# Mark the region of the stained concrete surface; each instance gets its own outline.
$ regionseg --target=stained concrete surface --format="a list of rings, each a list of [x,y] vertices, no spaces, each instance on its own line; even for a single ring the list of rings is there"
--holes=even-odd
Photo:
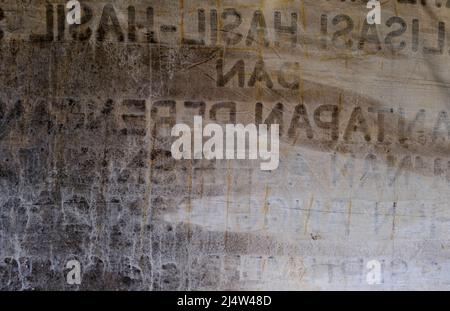
[[[0,290],[142,290],[365,289],[369,290],[406,289],[450,289],[449,135],[449,40],[445,23],[450,14],[445,1],[428,1],[427,5],[382,1],[382,24],[375,29],[365,26],[365,1],[312,0],[236,1],[229,0],[111,1],[83,1],[83,26],[67,26],[61,13],[66,1],[0,1]],[[214,122],[277,123],[281,125],[281,167],[271,172],[260,171],[258,161],[173,160],[170,151],[170,128],[177,122],[190,123],[197,113]],[[68,285],[66,263],[74,258],[81,263],[81,285]],[[367,284],[367,261],[376,260],[381,263],[381,284]]]

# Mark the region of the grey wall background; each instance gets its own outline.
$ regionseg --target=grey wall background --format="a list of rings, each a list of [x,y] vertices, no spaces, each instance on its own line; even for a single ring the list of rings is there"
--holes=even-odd
[[[0,289],[5,290],[111,290],[338,289],[450,289],[449,232],[450,219],[448,199],[449,188],[448,25],[449,9],[444,1],[424,5],[382,0],[382,25],[364,29],[365,1],[288,0],[266,1],[191,0],[177,1],[83,1],[83,25],[68,27],[61,12],[65,1],[0,1]],[[177,122],[189,123],[197,113],[217,122],[256,122],[281,123],[281,166],[273,172],[260,171],[258,161],[175,161],[170,155],[170,126]],[[82,285],[69,285],[66,281],[66,262],[74,258],[81,262]],[[367,261],[378,260],[382,265],[382,284],[370,285],[366,283]],[[245,74],[220,83],[220,65],[225,73],[244,64]],[[325,105],[340,112],[332,124],[330,110],[314,116]],[[204,9],[205,33],[198,29],[198,9]],[[275,27],[276,12],[280,12],[281,25],[293,28]],[[129,6],[135,7],[136,24],[131,21]],[[391,27],[385,24],[394,15],[402,20],[391,20]]]

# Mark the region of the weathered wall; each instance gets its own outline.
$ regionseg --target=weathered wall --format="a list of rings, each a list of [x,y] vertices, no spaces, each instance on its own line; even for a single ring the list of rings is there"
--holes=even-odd
[[[68,27],[61,12],[65,1],[5,0],[0,2],[0,289],[33,289],[214,290],[225,289],[450,289],[449,133],[449,53],[447,1],[428,1],[427,5],[382,1],[382,24],[374,29],[364,26],[366,1],[312,0],[234,1],[230,0],[110,1],[83,1],[83,25]],[[260,171],[258,161],[173,160],[170,151],[170,126],[177,122],[190,122],[197,113],[209,120],[277,123],[281,125],[281,166],[273,172]],[[65,264],[73,258],[81,261],[82,285],[68,285]],[[382,285],[366,284],[366,262],[377,259],[382,265]],[[228,81],[220,76],[234,67],[236,75]],[[275,26],[278,12],[283,26],[295,25],[290,29]]]

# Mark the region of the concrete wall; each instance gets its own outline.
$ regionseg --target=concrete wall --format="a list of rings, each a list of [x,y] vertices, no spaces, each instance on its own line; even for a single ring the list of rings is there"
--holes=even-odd
[[[364,1],[316,0],[257,0],[82,1],[82,25],[68,26],[64,13],[65,1],[0,1],[0,288],[4,290],[37,289],[45,290],[112,289],[130,290],[315,289],[450,289],[449,136],[450,132],[448,19],[450,12],[445,1],[428,1],[428,5],[382,0],[382,24],[372,27],[364,23],[367,11]],[[237,160],[174,160],[171,155],[170,128],[177,122],[191,123],[194,115],[201,114],[206,121],[281,124],[280,167],[273,171],[260,171],[259,161]],[[66,262],[74,259],[81,263],[82,284],[68,285]],[[368,262],[375,260],[380,266],[381,284],[367,284]]]

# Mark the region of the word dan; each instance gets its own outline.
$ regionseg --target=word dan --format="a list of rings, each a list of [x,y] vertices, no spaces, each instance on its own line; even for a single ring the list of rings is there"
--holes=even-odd
[[[268,128],[267,124],[260,124],[258,128],[255,124],[249,124],[245,126],[242,124],[225,124],[225,140],[223,128],[220,124],[213,123],[207,124],[203,129],[202,125],[203,121],[201,116],[194,116],[193,137],[189,126],[185,124],[176,124],[171,131],[171,136],[180,137],[174,141],[171,147],[172,156],[177,160],[184,159],[200,159],[204,158],[209,160],[218,159],[246,159],[248,149],[248,159],[255,160],[259,158],[269,162],[262,162],[260,165],[261,170],[274,170],[278,168],[279,164],[279,124],[270,124],[270,131],[271,135],[270,142],[271,146],[270,151],[268,145]],[[203,137],[210,137],[204,144]],[[192,140],[193,142],[193,151],[192,148]]]

